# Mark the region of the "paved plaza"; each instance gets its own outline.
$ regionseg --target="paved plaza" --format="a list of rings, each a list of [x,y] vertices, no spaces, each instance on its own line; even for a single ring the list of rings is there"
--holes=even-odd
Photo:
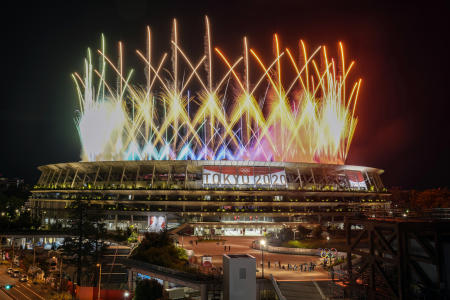
[[[328,272],[324,271],[320,264],[320,258],[316,256],[295,255],[272,253],[264,251],[264,271],[266,279],[271,273],[277,281],[318,281],[329,280]],[[185,249],[194,251],[194,255],[200,262],[203,255],[208,255],[212,257],[212,264],[216,267],[222,267],[222,258],[223,254],[249,254],[255,257],[257,262],[258,275],[261,276],[261,251],[252,248],[252,242],[262,237],[223,237],[226,244],[213,242],[201,242],[195,243],[196,237],[184,237],[178,236],[178,241]],[[316,264],[315,270],[310,272],[287,270],[288,264],[292,265],[309,264],[311,262]],[[279,262],[287,269],[284,270],[274,266]],[[268,264],[270,260],[270,269]]]

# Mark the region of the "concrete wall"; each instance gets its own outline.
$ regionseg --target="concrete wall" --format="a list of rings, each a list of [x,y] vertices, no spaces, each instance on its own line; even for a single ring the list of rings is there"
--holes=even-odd
[[[230,255],[223,255],[224,280],[223,284],[224,288],[224,300],[256,300],[256,259],[252,256],[246,254],[238,255]]]

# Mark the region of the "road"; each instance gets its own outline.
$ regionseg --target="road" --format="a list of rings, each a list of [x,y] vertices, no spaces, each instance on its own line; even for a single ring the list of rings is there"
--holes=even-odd
[[[1,284],[0,293],[0,300],[22,299],[27,300],[45,300],[46,293],[41,289],[41,285],[35,285],[29,282],[23,283],[19,282],[18,278],[12,278],[7,272],[7,266],[3,265],[0,268],[0,286]],[[12,284],[15,286],[8,290],[5,289],[5,284]]]

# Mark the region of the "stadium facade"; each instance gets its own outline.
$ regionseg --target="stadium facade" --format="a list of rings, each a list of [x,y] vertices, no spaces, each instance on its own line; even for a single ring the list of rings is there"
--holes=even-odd
[[[30,197],[30,204],[34,214],[41,217],[46,226],[58,222],[64,225],[67,221],[67,207],[76,199],[88,202],[91,213],[101,215],[108,229],[123,229],[133,225],[142,231],[156,231],[188,223],[192,225],[193,234],[204,235],[261,235],[265,232],[275,231],[284,226],[294,226],[303,221],[326,222],[341,222],[345,216],[353,216],[387,209],[390,205],[389,196],[380,178],[383,171],[375,168],[356,166],[307,163],[243,161],[193,161],[189,160],[179,161],[162,160],[158,161],[118,161],[76,162],[45,165],[38,168],[42,173]]]

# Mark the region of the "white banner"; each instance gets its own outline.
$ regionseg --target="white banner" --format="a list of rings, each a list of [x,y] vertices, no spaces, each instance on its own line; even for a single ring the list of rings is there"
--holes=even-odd
[[[286,186],[287,184],[285,170],[282,168],[256,167],[246,167],[224,166],[204,166],[203,171],[203,185],[213,185],[217,186],[236,185],[272,186]]]

